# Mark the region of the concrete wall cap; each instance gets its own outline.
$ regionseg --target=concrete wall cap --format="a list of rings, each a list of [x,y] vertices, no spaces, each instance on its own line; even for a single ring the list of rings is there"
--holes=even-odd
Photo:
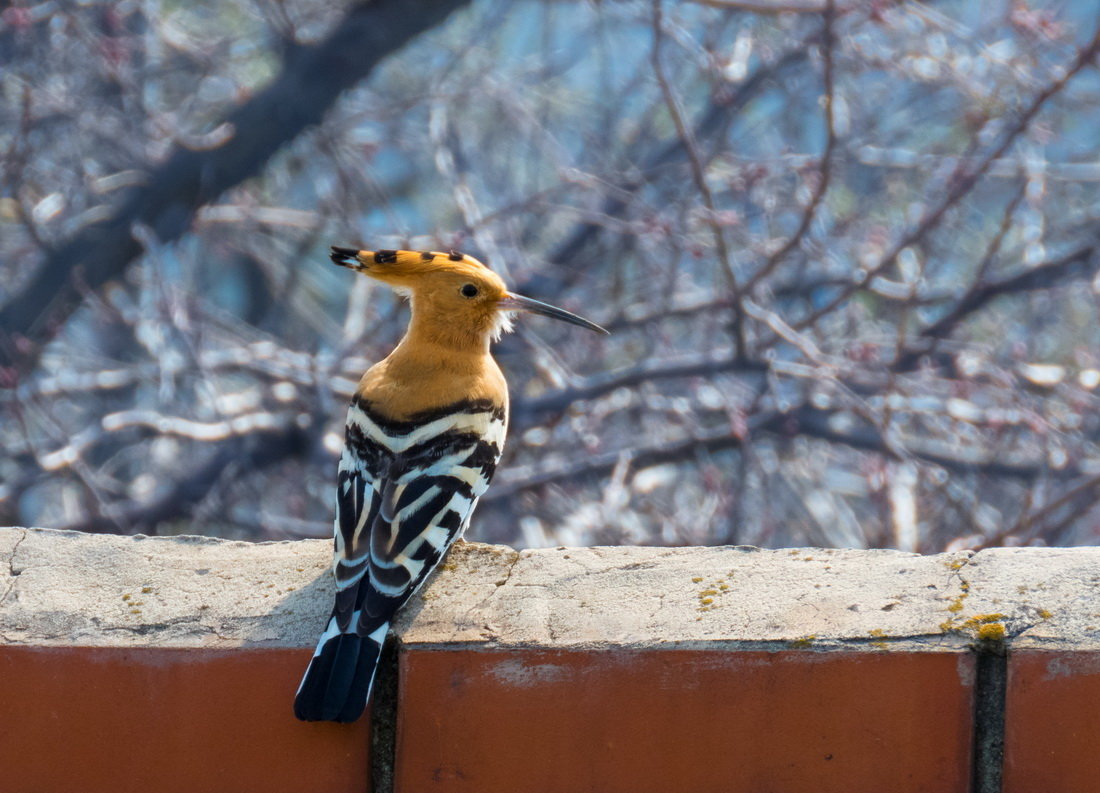
[[[636,547],[557,548],[493,554],[494,567],[486,564],[484,546],[467,546],[448,560],[449,567],[407,611],[400,625],[403,643],[417,645],[483,644],[487,646],[574,647],[610,645],[650,649],[715,647],[719,642],[742,648],[881,649],[902,644],[908,649],[963,649],[968,644],[960,635],[940,628],[963,593],[957,571],[970,557],[965,553],[925,556],[886,550],[859,551],[810,548],[770,550],[739,546],[674,548]]]
[[[409,605],[396,627],[404,643],[423,649],[454,647],[631,647],[641,649],[713,648],[887,651],[893,649],[963,652],[977,642],[992,644],[1007,640],[1029,647],[1091,649],[1100,648],[1100,623],[1095,606],[1100,590],[1100,548],[1050,549],[999,549],[924,556],[888,550],[615,547],[517,550],[474,543],[459,543],[423,591]],[[36,529],[0,528],[0,643],[36,645],[211,647],[310,647],[314,643],[331,605],[330,540],[251,543],[196,537],[131,537]]]

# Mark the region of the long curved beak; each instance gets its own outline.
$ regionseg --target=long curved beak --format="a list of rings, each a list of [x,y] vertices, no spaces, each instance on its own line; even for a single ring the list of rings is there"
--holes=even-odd
[[[609,334],[609,331],[594,323],[577,315],[560,308],[526,297],[514,294],[509,292],[499,303],[501,309],[507,311],[518,311],[538,314],[558,319],[599,333]]]

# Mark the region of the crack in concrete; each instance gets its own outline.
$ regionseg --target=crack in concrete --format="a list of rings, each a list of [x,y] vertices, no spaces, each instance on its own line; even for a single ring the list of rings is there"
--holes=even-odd
[[[1048,620],[1040,619],[1039,620],[1022,624],[1021,627],[1010,630],[1006,630],[1006,634],[1004,640],[1007,649],[1007,644],[1011,641],[1020,638],[1026,633],[1032,629],[1045,623]],[[1010,619],[1005,622],[1011,624]]]
[[[104,632],[118,631],[144,635],[181,626],[190,626],[211,632],[223,639],[231,638],[221,634],[215,626],[203,624],[197,615],[186,615],[155,622],[136,622],[132,625],[113,625],[107,626],[97,625],[98,629]]]
[[[497,585],[497,591],[508,584],[515,568],[522,556],[522,551],[516,551],[506,571],[504,580]]]
[[[455,620],[456,624],[470,624],[472,614],[476,611],[487,607],[491,600],[498,596],[499,592],[509,583],[515,567],[520,560],[522,552],[513,550],[503,581],[496,582],[492,590],[483,598],[466,609],[460,620]],[[480,626],[484,632],[496,633],[487,623]]]
[[[945,594],[951,599],[947,608],[948,617],[941,625],[944,635],[961,631],[964,622],[962,614],[965,610],[966,601],[970,594],[971,584],[970,579],[964,576],[964,570],[971,567],[975,553],[966,551],[958,565],[953,561],[948,564],[949,569]],[[951,597],[952,579],[958,579],[959,594]]]
[[[1,596],[0,594],[0,605],[1,607],[15,586],[16,580],[21,573],[15,572],[15,562],[16,554],[20,546],[27,537],[27,530],[22,530],[18,539],[12,548],[11,554],[8,559],[9,577],[9,584]]]

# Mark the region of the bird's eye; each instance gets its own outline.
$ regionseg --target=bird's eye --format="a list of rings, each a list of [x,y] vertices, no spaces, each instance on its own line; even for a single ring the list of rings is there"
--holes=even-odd
[[[479,293],[478,288],[473,284],[466,284],[461,287],[460,292],[465,298],[475,298]]]

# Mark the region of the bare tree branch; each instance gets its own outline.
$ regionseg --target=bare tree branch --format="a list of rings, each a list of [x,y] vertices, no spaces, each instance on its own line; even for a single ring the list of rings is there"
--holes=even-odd
[[[1092,63],[1100,49],[1100,26],[1090,41],[1079,51],[1073,61],[1059,76],[1038,93],[1018,115],[1014,123],[1002,134],[998,143],[970,169],[968,158],[960,158],[956,170],[950,177],[944,197],[932,207],[925,210],[917,224],[904,234],[874,266],[868,269],[861,278],[848,289],[797,323],[795,327],[799,329],[811,326],[843,304],[856,292],[864,289],[877,276],[896,262],[903,251],[919,242],[938,225],[945,214],[971,192],[994,162],[1001,158],[1030,125],[1048,101],[1062,91],[1074,76]]]
[[[880,454],[892,459],[910,458],[937,465],[958,474],[979,474],[1031,481],[1040,477],[1053,475],[1060,479],[1071,479],[1080,475],[1080,466],[1068,466],[1055,472],[1043,461],[1007,461],[995,455],[975,456],[952,454],[915,440],[904,444],[904,457],[898,453],[896,443],[888,442],[875,426],[865,423],[839,430],[834,424],[837,418],[855,419],[851,412],[819,409],[807,405],[788,411],[779,411],[755,417],[746,437],[733,434],[726,428],[704,432],[682,440],[629,448],[600,454],[544,470],[508,473],[482,498],[488,503],[513,497],[519,493],[551,485],[596,481],[609,474],[624,456],[629,459],[634,470],[691,459],[700,451],[713,452],[740,448],[759,435],[768,434],[792,437],[802,435]]]
[[[88,515],[70,524],[58,528],[99,533],[119,531],[119,526],[126,526],[130,532],[153,531],[159,523],[188,518],[221,481],[231,464],[250,472],[258,472],[289,457],[303,454],[313,440],[298,427],[291,425],[278,430],[258,432],[247,436],[236,436],[215,445],[204,462],[187,471],[148,501],[135,501],[112,505],[108,514]]]
[[[766,15],[789,13],[825,13],[831,4],[828,0],[690,0],[696,3],[716,8],[733,10]]]
[[[712,101],[694,124],[693,135],[696,141],[716,137],[746,105],[766,89],[773,81],[782,80],[808,59],[810,47],[817,37],[811,36],[772,61],[762,64],[729,95]],[[640,178],[623,180],[602,207],[602,214],[617,218],[629,207],[631,198],[659,173],[687,157],[683,140],[678,134],[674,139],[657,143],[642,138],[630,153],[629,161],[639,162]],[[563,269],[558,290],[544,288],[544,278],[539,277],[520,284],[520,291],[531,290],[551,294],[574,282],[585,269],[575,266],[584,251],[605,228],[599,223],[587,222],[577,226],[547,257],[549,262]]]
[[[515,399],[511,405],[513,427],[522,428],[535,422],[544,413],[558,413],[579,401],[594,399],[621,388],[635,387],[642,383],[660,380],[708,376],[729,372],[762,375],[768,371],[769,365],[763,362],[742,360],[735,357],[718,358],[709,355],[697,356],[687,356],[674,360],[649,361],[627,369],[592,376],[572,386],[536,397]]]
[[[928,343],[923,350],[916,344],[911,343],[910,349],[900,356],[893,368],[898,371],[906,371],[916,366],[921,357],[932,350],[932,342],[950,335],[960,323],[977,312],[995,298],[1030,291],[1053,288],[1068,281],[1094,278],[1100,267],[1097,244],[1093,243],[1079,248],[1053,260],[1040,264],[1014,275],[972,287],[957,304],[936,322],[920,331],[920,341]]]
[[[804,211],[799,225],[790,238],[768,258],[765,262],[745,283],[744,292],[751,294],[754,287],[775,270],[793,250],[799,246],[811,227],[821,204],[829,188],[832,175],[832,161],[837,144],[835,117],[834,53],[835,43],[834,29],[835,0],[825,0],[823,7],[824,15],[822,41],[823,73],[823,109],[826,132],[826,140],[820,163],[817,180],[812,196]]]
[[[16,367],[25,372],[36,360],[44,343],[54,336],[81,301],[80,283],[93,290],[121,274],[143,249],[131,232],[135,223],[151,227],[162,242],[176,239],[187,230],[197,210],[240,182],[257,174],[276,151],[311,125],[318,123],[342,92],[364,79],[383,58],[401,48],[411,39],[437,25],[469,0],[383,0],[354,6],[329,37],[318,44],[290,49],[281,74],[265,89],[229,115],[223,123],[230,137],[220,147],[203,150],[176,149],[165,162],[153,168],[144,185],[135,189],[110,220],[93,223],[50,253],[32,280],[0,309],[0,327],[8,337],[0,340],[0,367]]]

